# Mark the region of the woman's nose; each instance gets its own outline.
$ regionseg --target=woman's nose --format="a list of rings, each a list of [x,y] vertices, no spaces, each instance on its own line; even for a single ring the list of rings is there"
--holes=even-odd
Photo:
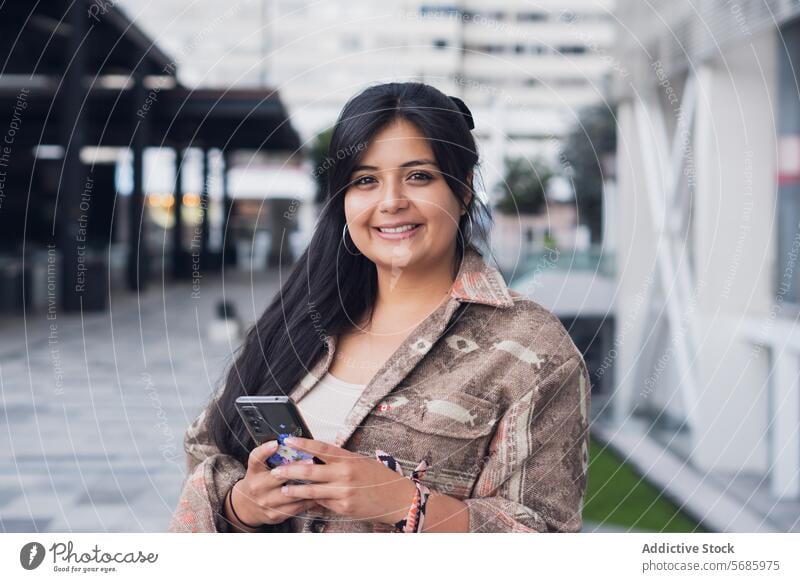
[[[393,180],[386,180],[381,190],[380,195],[379,210],[390,212],[407,207],[409,202],[403,191],[402,185],[397,183]]]

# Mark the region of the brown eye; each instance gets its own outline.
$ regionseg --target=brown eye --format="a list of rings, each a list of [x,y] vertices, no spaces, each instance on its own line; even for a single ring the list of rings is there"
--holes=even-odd
[[[353,185],[366,185],[368,182],[363,181],[366,180],[372,180],[374,179],[370,176],[363,176],[359,178],[352,182]]]
[[[411,175],[411,179],[416,177],[415,181],[428,181],[432,179],[432,176],[429,175],[423,172],[416,172]]]

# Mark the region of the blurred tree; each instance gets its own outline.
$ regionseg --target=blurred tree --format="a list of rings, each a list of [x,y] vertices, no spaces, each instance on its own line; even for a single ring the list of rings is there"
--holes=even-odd
[[[579,123],[566,139],[561,152],[562,163],[567,167],[568,176],[573,182],[578,212],[579,223],[587,225],[590,230],[592,243],[602,241],[604,179],[611,178],[605,173],[614,170],[606,167],[607,161],[616,153],[616,136],[615,111],[607,106],[601,105],[585,109],[579,115]]]
[[[333,128],[329,128],[321,132],[317,135],[312,143],[310,153],[313,166],[313,176],[317,184],[317,190],[315,198],[316,203],[322,203],[324,198],[324,184],[327,167],[333,162],[327,159]]]
[[[557,250],[557,245],[555,239],[548,228],[544,236],[544,245],[546,249],[553,250]]]
[[[505,214],[537,214],[541,212],[544,206],[547,185],[552,175],[550,168],[540,159],[529,160],[524,158],[515,158],[505,160],[506,169],[504,182],[498,186],[502,196],[496,206],[498,211]]]

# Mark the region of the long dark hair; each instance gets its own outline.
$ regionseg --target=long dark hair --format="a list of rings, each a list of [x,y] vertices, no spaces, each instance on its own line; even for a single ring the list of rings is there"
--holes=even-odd
[[[478,162],[476,146],[465,116],[454,101],[436,88],[421,82],[379,84],[368,88],[348,101],[335,124],[326,161],[318,170],[324,172],[324,204],[311,240],[278,293],[257,321],[249,330],[234,362],[227,374],[224,390],[210,412],[210,434],[221,452],[231,455],[246,465],[253,443],[234,406],[235,398],[244,395],[287,395],[323,353],[327,334],[340,334],[352,323],[371,313],[377,290],[377,273],[374,263],[362,255],[353,256],[343,247],[342,234],[345,223],[344,195],[351,181],[352,169],[358,165],[374,135],[399,117],[414,124],[428,139],[443,177],[467,214],[462,215],[457,236],[455,273],[467,247],[486,243],[486,227],[491,220],[488,210],[475,193],[472,177]],[[354,252],[355,245],[348,235],[347,248]],[[469,203],[465,204],[467,192],[473,193]]]

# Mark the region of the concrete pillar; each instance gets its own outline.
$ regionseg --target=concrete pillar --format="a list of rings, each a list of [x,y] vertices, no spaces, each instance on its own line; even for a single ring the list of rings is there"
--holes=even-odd
[[[230,194],[229,181],[230,160],[231,156],[228,152],[223,152],[222,186],[223,202],[222,248],[222,267],[235,263],[235,242],[231,226],[233,219],[233,202]]]
[[[616,423],[623,424],[628,420],[632,408],[641,401],[643,384],[636,374],[637,366],[641,356],[643,334],[646,342],[648,330],[645,326],[649,313],[648,307],[655,282],[653,278],[657,257],[653,236],[654,226],[651,221],[645,191],[646,187],[642,156],[634,111],[635,103],[631,100],[625,100],[618,105],[617,120],[618,168],[617,199],[615,222],[616,226],[617,257],[619,284],[619,294],[615,304],[615,339],[604,359],[603,374],[614,374],[616,380],[613,403],[613,417]]]
[[[203,268],[207,268],[209,261],[209,193],[210,169],[209,150],[204,148],[202,151],[202,181],[200,197],[200,207],[202,211],[200,263]]]
[[[728,47],[723,58],[710,60],[699,67],[695,138],[691,145],[694,155],[691,244],[696,286],[696,326],[699,332],[696,360],[699,426],[694,441],[694,461],[704,470],[765,472],[768,467],[767,435],[770,431],[768,418],[769,366],[767,350],[757,350],[744,333],[742,319],[767,315],[772,299],[773,280],[768,266],[774,259],[773,213],[775,192],[774,173],[775,129],[772,116],[763,113],[774,109],[775,71],[774,47],[776,39],[773,31],[765,31],[748,42]]]
[[[183,145],[175,148],[175,175],[174,198],[173,212],[175,222],[173,230],[172,245],[172,265],[173,277],[177,279],[185,277],[188,269],[184,263],[186,259],[183,245],[183,229],[182,214],[184,187],[183,184],[183,173],[184,151]]]
[[[129,207],[129,228],[127,266],[127,280],[128,288],[132,291],[142,291],[146,288],[150,273],[150,259],[147,247],[146,221],[144,203],[145,194],[144,173],[144,154],[147,141],[147,126],[148,116],[135,116],[136,111],[146,99],[146,89],[144,85],[144,72],[140,69],[134,72],[133,105],[132,119],[139,121],[134,130],[132,143],[133,165],[133,187]]]
[[[73,5],[68,14],[70,31],[67,41],[67,50],[64,56],[65,76],[62,88],[63,100],[62,118],[64,147],[63,172],[59,190],[59,203],[56,216],[58,223],[58,246],[62,259],[61,304],[64,311],[77,311],[81,309],[84,285],[80,282],[85,273],[79,272],[79,225],[81,218],[81,195],[86,179],[83,165],[80,159],[80,151],[85,141],[85,130],[84,99],[86,92],[83,82],[86,72],[86,49],[83,42],[87,27],[87,13],[85,3],[81,1]]]

